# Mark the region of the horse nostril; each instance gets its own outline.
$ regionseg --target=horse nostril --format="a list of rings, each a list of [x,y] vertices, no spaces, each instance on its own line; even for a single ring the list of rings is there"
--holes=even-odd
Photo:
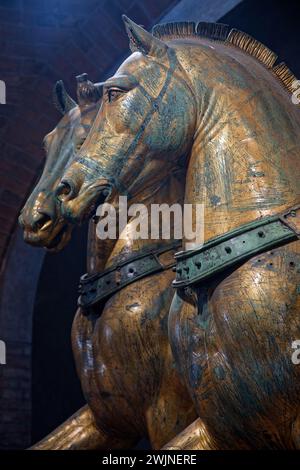
[[[62,180],[60,184],[59,184],[57,188],[56,193],[59,199],[63,200],[67,199],[71,199],[75,197],[75,190],[74,185],[70,182],[66,180]]]
[[[41,212],[40,212],[35,220],[33,225],[35,230],[44,231],[49,228],[49,227],[52,223],[52,219],[51,218],[48,214]]]

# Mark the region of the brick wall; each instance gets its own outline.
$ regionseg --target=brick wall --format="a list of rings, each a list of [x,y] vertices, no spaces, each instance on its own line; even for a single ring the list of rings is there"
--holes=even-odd
[[[75,75],[86,71],[94,81],[102,79],[113,66],[128,50],[128,44],[120,14],[125,13],[139,23],[148,28],[169,8],[177,2],[173,0],[154,0],[144,1],[122,0],[43,0],[0,0],[0,79],[6,81],[7,93],[7,105],[0,105],[0,146],[1,150],[0,167],[0,262],[4,257],[12,234],[14,230],[18,213],[35,181],[43,163],[42,138],[55,124],[59,117],[52,104],[51,94],[54,81],[63,78],[67,87],[74,95]]]
[[[0,449],[22,448],[27,447],[30,443],[31,415],[31,343],[9,341],[6,342],[7,352],[7,365],[0,367],[0,386],[1,440]]]
[[[52,103],[52,89],[56,80],[63,79],[69,92],[75,97],[75,76],[86,71],[94,81],[104,79],[112,68],[128,53],[128,42],[120,15],[124,13],[148,29],[177,1],[171,0],[0,0],[0,79],[6,82],[6,105],[0,105],[0,262],[2,269],[0,284],[0,339],[5,340],[7,349],[7,365],[0,365],[0,449],[25,448],[30,442],[31,412],[31,345],[32,311],[35,289],[30,285],[39,271],[38,265],[42,259],[34,248],[23,247],[20,233],[16,233],[18,213],[37,179],[44,162],[44,156],[41,143],[44,135],[52,129],[60,117]]]
[[[0,294],[0,339],[6,343],[6,365],[0,365],[0,448],[4,449],[29,447],[31,438],[31,398],[32,370],[31,351],[33,320],[33,312],[36,294],[36,290],[45,250],[31,247],[24,243],[21,230],[14,235],[7,258],[6,268],[2,276]]]

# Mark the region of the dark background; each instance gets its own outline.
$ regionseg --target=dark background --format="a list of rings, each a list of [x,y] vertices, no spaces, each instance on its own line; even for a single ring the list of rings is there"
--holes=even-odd
[[[5,257],[16,230],[16,218],[19,210],[31,189],[43,164],[41,145],[42,138],[56,123],[59,118],[51,103],[51,88],[56,79],[63,78],[73,97],[75,87],[74,76],[87,71],[93,81],[104,79],[127,52],[127,39],[119,16],[124,12],[134,20],[149,28],[167,11],[178,2],[163,0],[126,1],[72,0],[60,1],[26,0],[0,0],[0,78],[6,81],[11,102],[5,108],[0,105],[0,249],[4,262],[2,269],[5,273]],[[27,379],[22,378],[26,366],[22,359],[23,350],[17,341],[11,343],[14,350],[9,362],[12,372],[8,383],[8,373],[0,368],[0,387],[7,387],[0,398],[0,412],[4,431],[0,435],[0,448],[21,447],[41,438],[68,417],[84,403],[74,368],[70,342],[71,323],[76,309],[77,285],[79,277],[85,270],[86,226],[75,231],[72,240],[66,249],[58,254],[46,254],[40,274],[34,304],[32,328],[32,368],[28,367]],[[279,0],[245,0],[219,20],[252,35],[277,53],[280,60],[284,60],[295,74],[300,78],[300,2]],[[24,407],[18,410],[17,400],[24,402]],[[27,392],[28,383],[32,393]]]
[[[35,303],[33,322],[32,369],[32,443],[36,442],[46,435],[84,404],[79,381],[76,374],[71,348],[70,334],[72,322],[76,310],[77,288],[79,278],[86,270],[86,258],[87,230],[85,226],[74,231],[72,239],[68,246],[59,254],[46,254],[40,276]]]

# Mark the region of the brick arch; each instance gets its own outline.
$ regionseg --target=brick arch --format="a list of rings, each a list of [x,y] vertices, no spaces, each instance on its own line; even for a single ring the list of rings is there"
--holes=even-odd
[[[144,1],[132,0],[71,0],[67,2],[60,0],[49,2],[42,0],[0,0],[0,79],[6,83],[6,105],[0,105],[0,264],[1,269],[0,284],[0,339],[7,341],[7,365],[0,367],[0,448],[25,447],[30,443],[31,397],[31,367],[32,315],[36,289],[44,254],[44,250],[29,247],[23,243],[21,232],[17,225],[18,214],[35,183],[43,166],[44,156],[41,143],[44,135],[52,129],[60,117],[52,102],[52,87],[57,80],[63,79],[70,94],[75,98],[75,76],[85,72],[95,81],[104,79],[128,51],[128,42],[120,15],[124,13],[149,29],[170,6],[176,4],[177,0]]]

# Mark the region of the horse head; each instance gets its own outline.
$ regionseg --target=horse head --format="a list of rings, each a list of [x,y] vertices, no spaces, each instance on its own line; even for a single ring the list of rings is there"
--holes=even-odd
[[[92,211],[110,195],[122,194],[132,198],[155,180],[160,181],[181,164],[181,158],[188,153],[194,131],[196,118],[196,109],[190,85],[177,58],[175,48],[168,45],[125,17],[124,22],[129,36],[132,53],[123,63],[114,75],[103,83],[103,97],[102,104],[88,137],[75,158],[65,171],[58,193],[66,218],[75,223],[90,216]]]
[[[265,46],[245,33],[230,29],[226,25],[210,23],[174,23],[156,26],[152,35],[125,17],[124,22],[129,36],[132,53],[112,77],[103,83],[103,102],[86,141],[70,165],[66,169],[58,193],[65,217],[75,223],[90,215],[97,204],[120,193],[137,200],[144,188],[154,187],[153,181],[161,181],[180,164],[186,166],[185,204],[203,204],[205,215],[205,240],[237,227],[242,221],[246,223],[259,217],[263,209],[265,215],[294,204],[298,193],[297,157],[299,153],[299,109],[292,103],[291,92],[295,77],[284,64],[276,64],[277,56]],[[237,207],[242,208],[242,220]]]
[[[24,231],[24,240],[31,245],[43,246],[50,250],[58,251],[66,245],[70,238],[73,226],[61,215],[60,202],[56,194],[57,187],[65,167],[79,150],[89,131],[98,110],[100,96],[98,84],[92,84],[87,78],[87,74],[77,76],[77,92],[78,104],[67,94],[62,80],[56,83],[53,93],[55,106],[63,115],[56,127],[44,137],[44,147],[46,154],[46,162],[40,179],[24,205],[19,218],[19,222]]]

